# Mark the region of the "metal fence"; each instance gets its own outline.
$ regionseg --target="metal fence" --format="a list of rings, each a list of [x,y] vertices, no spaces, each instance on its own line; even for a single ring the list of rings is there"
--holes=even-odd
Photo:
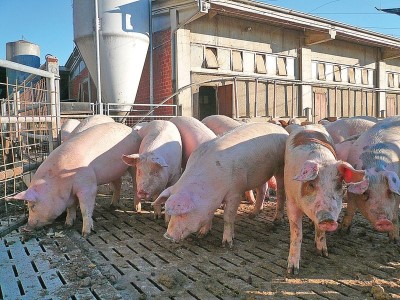
[[[7,75],[11,72],[15,72],[19,76],[13,76],[19,78],[14,82],[10,82],[7,76],[5,82],[0,82],[0,88],[6,91],[6,97],[1,100],[1,122],[0,133],[1,137],[0,164],[0,234],[4,234],[26,220],[26,205],[20,201],[4,201],[7,197],[25,189],[25,185],[29,183],[32,173],[57,145],[60,122],[59,115],[59,92],[58,61],[52,57],[48,57],[44,68],[51,68],[55,63],[57,67],[55,73],[18,64],[0,59],[0,67],[7,69]],[[26,79],[22,82],[21,77]]]

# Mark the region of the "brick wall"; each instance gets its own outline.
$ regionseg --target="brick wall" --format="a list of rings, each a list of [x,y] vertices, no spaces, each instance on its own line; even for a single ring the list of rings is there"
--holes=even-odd
[[[91,102],[95,104],[97,97],[97,90],[95,85],[92,79],[89,75],[89,71],[86,67],[84,70],[71,81],[70,82],[70,87],[69,98],[72,99],[77,99],[78,101],[82,99],[79,99],[79,86],[88,76],[90,77],[91,97]]]
[[[153,83],[154,103],[159,103],[173,93],[172,80],[172,66],[171,43],[171,30],[166,30],[160,32],[154,33],[153,38],[153,62]],[[135,103],[149,103],[149,88],[150,84],[149,67],[149,56],[150,52],[148,52],[140,81]],[[160,108],[155,110],[155,115],[173,115],[173,108]],[[173,104],[173,99],[169,99],[165,104]]]

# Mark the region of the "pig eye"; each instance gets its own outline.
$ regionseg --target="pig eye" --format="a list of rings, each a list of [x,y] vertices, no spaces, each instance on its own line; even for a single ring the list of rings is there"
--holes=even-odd
[[[337,191],[343,189],[344,187],[343,181],[341,180],[337,180],[335,187],[335,188]]]
[[[35,207],[35,204],[31,203],[28,205],[29,209],[29,210],[34,211]]]

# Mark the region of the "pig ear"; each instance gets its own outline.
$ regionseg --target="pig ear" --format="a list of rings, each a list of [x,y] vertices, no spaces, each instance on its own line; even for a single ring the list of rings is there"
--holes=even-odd
[[[160,205],[165,203],[167,199],[171,196],[171,187],[169,187],[163,191],[157,198],[157,199],[150,204],[153,206]]]
[[[132,154],[130,155],[123,155],[122,158],[123,162],[128,165],[133,166],[135,166],[137,162],[139,159],[140,155],[138,154]]]
[[[391,171],[384,171],[384,175],[387,179],[389,187],[390,190],[394,193],[398,195],[400,195],[400,181],[398,176],[395,172]]]
[[[152,156],[151,158],[151,162],[153,163],[159,167],[168,167],[168,165],[165,161],[164,158],[156,156]]]
[[[338,164],[337,168],[339,172],[343,178],[345,182],[345,183],[349,184],[350,183],[354,183],[363,181],[365,175],[365,171],[363,170],[356,170],[348,163],[343,161]]]
[[[175,194],[174,196],[169,198],[165,204],[165,209],[167,214],[172,215],[180,215],[185,214],[195,209],[195,204],[189,194],[182,197],[182,194]]]
[[[315,162],[310,160],[306,160],[308,161],[305,161],[301,170],[299,174],[294,177],[294,181],[295,180],[303,182],[312,180],[316,178],[317,177],[319,168],[318,163]]]
[[[37,195],[35,191],[31,189],[28,189],[24,191],[17,194],[13,196],[9,197],[6,198],[7,201],[14,200],[20,200],[33,202],[37,201]]]
[[[359,194],[360,195],[362,194],[368,189],[369,185],[369,181],[366,177],[365,179],[359,182],[354,183],[350,183],[348,186],[348,192],[355,194]]]

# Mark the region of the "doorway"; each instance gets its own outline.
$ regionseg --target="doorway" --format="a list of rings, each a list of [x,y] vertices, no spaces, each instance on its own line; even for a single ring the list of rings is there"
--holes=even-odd
[[[208,116],[217,114],[216,93],[216,91],[214,87],[204,86],[199,88],[199,119],[201,120]]]

